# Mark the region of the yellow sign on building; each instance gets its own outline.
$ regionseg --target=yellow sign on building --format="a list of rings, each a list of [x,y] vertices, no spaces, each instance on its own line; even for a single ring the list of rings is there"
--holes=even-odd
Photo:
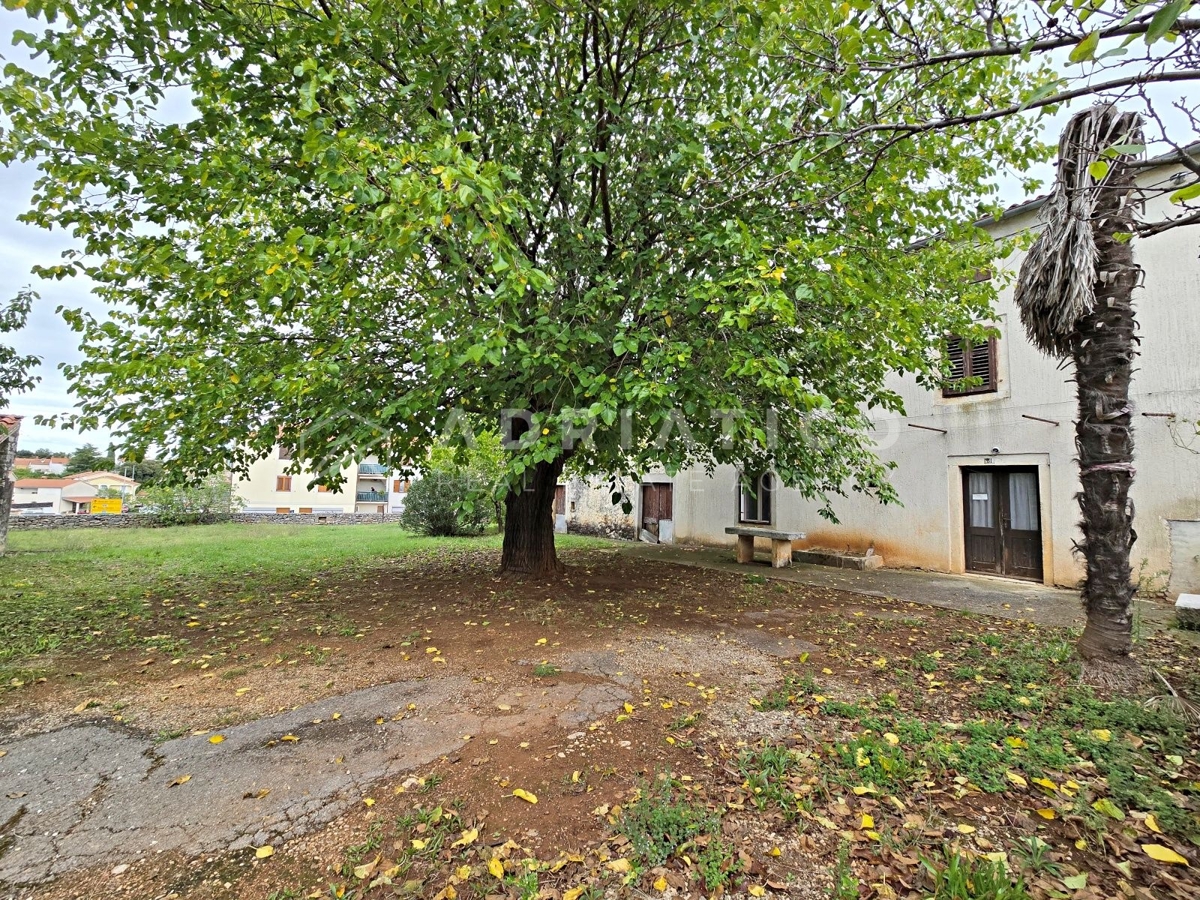
[[[118,514],[122,512],[123,504],[122,498],[97,498],[90,501],[90,511],[94,514]]]

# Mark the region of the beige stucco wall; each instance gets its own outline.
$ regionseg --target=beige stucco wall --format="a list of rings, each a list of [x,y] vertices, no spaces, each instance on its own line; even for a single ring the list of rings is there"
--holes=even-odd
[[[873,544],[888,565],[913,566],[948,572],[964,571],[961,465],[1035,465],[1039,468],[1042,514],[1044,581],[1065,585],[1075,583],[1083,570],[1072,552],[1078,514],[1074,496],[1078,488],[1073,425],[1075,402],[1070,370],[1039,353],[1025,338],[1010,286],[1001,290],[997,304],[999,389],[996,393],[949,399],[923,389],[912,378],[894,378],[893,386],[904,399],[907,417],[883,416],[875,421],[880,457],[898,463],[892,477],[903,505],[884,507],[859,495],[834,499],[833,506],[841,524],[831,524],[817,515],[818,505],[785,488],[776,496],[775,527],[806,532],[808,545],[860,550]],[[1131,555],[1135,571],[1144,559],[1149,573],[1171,569],[1170,520],[1200,521],[1200,440],[1193,436],[1190,449],[1184,448],[1188,421],[1200,420],[1200,229],[1184,228],[1135,242],[1135,258],[1145,271],[1144,286],[1134,294],[1142,341],[1133,386],[1137,472],[1133,490],[1138,538]],[[731,545],[723,530],[736,519],[736,471],[720,466],[711,479],[701,472],[685,472],[675,478],[674,527],[676,540]],[[1036,213],[1026,213],[1005,221],[996,236],[1038,227]],[[1168,207],[1163,198],[1150,202],[1146,217],[1161,216]],[[1181,575],[1172,580],[1172,591],[1200,590]],[[1002,268],[1015,274],[1024,255],[1016,254]],[[1162,183],[1168,174],[1158,169],[1146,181]],[[946,434],[912,428],[911,424],[946,430]],[[1175,413],[1175,420],[1141,413]],[[1060,423],[1056,425],[1030,419],[1025,414]],[[1177,545],[1184,529],[1175,526]]]
[[[268,457],[257,461],[250,466],[249,477],[235,479],[233,487],[234,493],[241,498],[245,509],[271,511],[286,507],[295,512],[302,508],[310,508],[316,511],[330,511],[353,512],[355,508],[355,469],[345,472],[348,477],[341,490],[322,493],[315,488],[309,489],[308,484],[313,476],[309,472],[289,473],[292,461],[278,459],[278,452]],[[288,492],[275,491],[277,477],[291,474],[293,488]]]

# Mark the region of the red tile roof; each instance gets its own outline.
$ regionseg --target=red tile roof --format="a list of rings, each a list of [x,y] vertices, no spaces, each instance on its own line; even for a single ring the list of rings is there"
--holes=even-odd
[[[15,486],[19,488],[52,487],[65,487],[75,483],[74,479],[70,478],[27,478],[15,480]]]

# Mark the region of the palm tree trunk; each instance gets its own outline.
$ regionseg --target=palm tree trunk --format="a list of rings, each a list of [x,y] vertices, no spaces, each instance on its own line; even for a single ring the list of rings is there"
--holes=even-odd
[[[1097,252],[1094,308],[1079,319],[1071,344],[1071,356],[1075,366],[1078,406],[1076,437],[1081,487],[1078,499],[1082,515],[1080,549],[1087,565],[1082,597],[1088,619],[1077,648],[1085,658],[1119,660],[1128,656],[1131,651],[1133,586],[1131,582],[1130,550],[1136,538],[1129,492],[1134,477],[1132,419],[1129,392],[1136,341],[1132,295],[1139,273],[1128,238],[1134,227],[1134,170],[1119,156],[1102,188],[1092,220]]]
[[[505,573],[517,573],[545,576],[556,575],[562,570],[555,553],[553,508],[556,486],[565,462],[561,457],[551,462],[541,462],[527,472],[526,487],[510,490],[505,502],[504,533],[501,570]]]

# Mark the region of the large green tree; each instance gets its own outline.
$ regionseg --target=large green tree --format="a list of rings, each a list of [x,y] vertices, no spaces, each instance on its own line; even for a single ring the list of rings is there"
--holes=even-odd
[[[49,61],[47,74],[10,64],[0,88],[0,107],[8,118],[1,158],[37,160],[43,171],[27,221],[71,229],[82,245],[44,275],[88,274],[112,309],[104,321],[70,310],[86,359],[67,369],[80,405],[71,425],[108,425],[135,454],[153,445],[171,464],[196,473],[246,465],[283,442],[297,462],[330,479],[351,456],[373,453],[388,466],[415,467],[461,412],[500,422],[503,409],[519,409],[505,484],[504,568],[545,574],[556,569],[550,509],[565,460],[585,471],[626,474],[722,461],[775,470],[780,480],[815,498],[853,489],[893,497],[868,435],[870,410],[901,406],[884,381],[893,371],[941,380],[937,346],[946,332],[977,334],[993,287],[972,277],[995,253],[970,229],[1001,165],[1021,166],[1044,153],[1024,119],[986,121],[967,140],[939,131],[873,149],[868,172],[854,142],[804,136],[845,111],[926,119],[949,107],[980,111],[1020,100],[1027,76],[1005,58],[929,84],[901,71],[883,80],[851,60],[828,71],[797,61],[796,35],[832,35],[840,47],[908,44],[904,28],[861,34],[853,19],[871,3],[534,0],[236,0],[5,0],[54,25],[18,38]],[[971,24],[972,0],[924,8],[918,24],[962,51],[986,47],[987,37]],[[174,87],[190,96],[195,116],[184,123],[161,121],[163,93]],[[913,243],[940,231],[944,239],[913,250]]]

